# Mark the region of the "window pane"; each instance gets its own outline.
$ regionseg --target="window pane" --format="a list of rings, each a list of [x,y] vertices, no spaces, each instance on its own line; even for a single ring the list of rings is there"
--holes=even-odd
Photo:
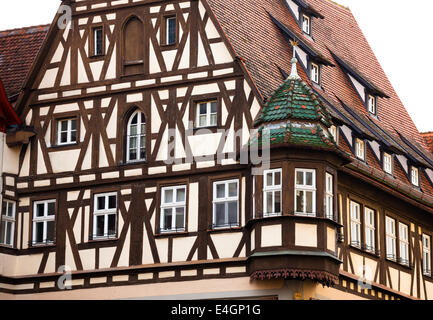
[[[36,217],[43,217],[44,215],[44,207],[45,209],[44,203],[40,203],[36,205]]]
[[[176,229],[180,229],[184,228],[184,209],[183,207],[181,208],[176,208]]]
[[[307,191],[306,194],[306,208],[308,213],[312,213],[313,211],[313,192],[309,191]]]
[[[108,236],[115,236],[116,234],[116,214],[112,214],[108,215]]]
[[[131,121],[131,125],[136,125],[138,122],[138,112],[137,115],[136,113]]]
[[[2,221],[0,225],[0,243],[6,243],[7,239],[5,239],[6,233],[6,222],[4,221]]]
[[[217,113],[217,102],[211,102],[211,113]]]
[[[304,183],[304,175],[302,171],[297,171],[296,174],[296,184],[301,185],[305,184]]]
[[[55,215],[55,204],[54,202],[50,202],[49,204],[48,202],[48,216],[52,216]]]
[[[109,209],[113,209],[117,208],[116,197],[117,199],[116,195],[113,195],[109,196],[109,198],[108,203],[109,201],[108,207]]]
[[[184,188],[180,188],[182,189],[177,189],[176,200],[176,202],[183,202],[185,201],[186,191]]]
[[[173,190],[171,189],[167,189],[164,191],[165,193],[164,203],[173,203]]]
[[[270,172],[266,174],[266,186],[271,186],[273,185],[272,172]]]
[[[238,205],[237,201],[233,201],[228,203],[228,211],[229,219],[228,223],[231,225],[237,225],[238,223]]]
[[[12,232],[12,223],[10,222],[6,222],[6,235],[5,244],[10,245],[12,245],[12,238],[11,240]]]
[[[163,219],[164,223],[163,228],[165,230],[171,230],[172,228],[172,210],[171,208],[169,209],[164,209],[164,215]]]
[[[71,121],[71,130],[76,130],[77,128],[77,121],[78,120],[74,119],[72,120]]]
[[[281,183],[281,173],[278,171],[276,171],[274,175],[274,180],[275,178],[274,184],[276,185],[280,185]]]
[[[296,212],[303,212],[304,204],[304,191],[298,191],[300,190],[296,191]]]
[[[207,119],[206,115],[203,115],[199,117],[199,126],[202,127],[207,125]]]
[[[68,129],[68,122],[67,120],[65,121],[61,121],[60,123],[61,131],[67,131]]]
[[[7,215],[12,218],[13,216],[14,218],[14,215],[15,203],[13,203],[9,202],[8,205]]]
[[[129,135],[133,136],[137,135],[138,131],[138,126],[136,125],[131,124],[130,126]]]
[[[62,132],[61,135],[60,141],[61,143],[65,143],[68,142],[67,137],[67,132]]]
[[[205,103],[203,103],[199,105],[199,109],[200,111],[199,110],[200,115],[206,115],[207,113],[207,104]]]
[[[36,223],[35,224],[35,228],[34,232],[35,236],[35,242],[40,243],[42,243],[44,239],[43,238],[43,229],[44,223],[42,222],[38,222]]]
[[[280,213],[281,211],[281,193],[282,192],[278,191],[274,193],[275,199],[275,213]]]
[[[7,202],[5,201],[3,201],[2,206],[2,215],[7,215]]]
[[[216,187],[216,197],[219,198],[225,198],[225,184],[217,184]]]
[[[71,142],[76,142],[77,140],[77,133],[75,130],[71,132]]]
[[[99,196],[101,197],[97,197],[97,210],[104,210],[105,208],[105,197],[103,196]]]
[[[313,173],[311,172],[306,172],[306,185],[312,186],[313,184]]]
[[[226,224],[225,215],[225,203],[217,203],[219,204],[215,204],[215,222],[217,226],[222,226]]]
[[[167,25],[168,33],[167,44],[172,44],[176,42],[176,18],[169,18],[167,21],[168,27]]]
[[[132,160],[137,160],[137,150],[135,149],[131,149],[129,153],[129,160],[134,161]]]
[[[229,186],[229,197],[237,197],[237,184],[235,181],[234,183],[230,183]]]
[[[266,195],[266,213],[273,213],[273,209],[272,205],[273,207],[272,201],[273,203],[273,196],[272,192],[267,192]]]
[[[106,235],[104,233],[104,229],[105,215],[100,215],[96,217],[96,236],[100,236],[99,237]]]
[[[210,125],[212,126],[216,126],[217,124],[217,115],[215,114],[211,114],[210,119]]]
[[[48,221],[47,224],[47,241],[54,242],[54,236],[55,226],[54,221]]]

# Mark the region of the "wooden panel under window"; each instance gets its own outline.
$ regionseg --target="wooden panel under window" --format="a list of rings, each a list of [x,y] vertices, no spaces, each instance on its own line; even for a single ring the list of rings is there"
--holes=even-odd
[[[131,75],[143,73],[144,69],[144,30],[143,24],[139,19],[135,17],[131,17],[127,22],[124,27],[123,34],[123,45],[122,49],[123,59],[123,75]]]

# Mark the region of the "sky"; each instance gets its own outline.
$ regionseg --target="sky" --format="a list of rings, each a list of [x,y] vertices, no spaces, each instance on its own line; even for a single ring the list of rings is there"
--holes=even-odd
[[[429,96],[431,88],[430,84],[433,72],[433,64],[431,60],[433,53],[433,43],[431,35],[433,31],[433,20],[430,16],[433,11],[433,0],[336,0],[334,1],[350,8],[375,54],[397,93],[420,131],[433,131],[433,100]],[[54,17],[60,3],[60,0],[20,0],[6,1],[2,0],[0,4],[0,30],[50,23]]]

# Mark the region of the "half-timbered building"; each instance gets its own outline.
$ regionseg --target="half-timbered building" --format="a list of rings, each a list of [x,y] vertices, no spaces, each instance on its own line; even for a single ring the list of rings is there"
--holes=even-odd
[[[51,26],[0,32],[0,53],[7,51],[17,33],[33,44],[27,49],[14,42],[26,55],[17,54],[8,63],[16,65],[31,52],[31,65],[5,80],[6,91],[22,123],[8,129],[3,149],[2,202],[0,237],[0,299],[160,298],[165,299],[249,298],[262,299],[433,299],[432,257],[433,215],[433,156],[390,83],[349,10],[328,0],[63,0]],[[0,55],[0,76],[8,70]]]

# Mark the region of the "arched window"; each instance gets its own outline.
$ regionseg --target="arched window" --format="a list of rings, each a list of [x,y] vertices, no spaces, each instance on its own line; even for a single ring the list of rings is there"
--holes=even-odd
[[[127,155],[126,160],[129,162],[144,160],[146,160],[146,126],[144,113],[137,110],[133,113],[129,119],[127,126]]]
[[[124,75],[130,75],[143,73],[144,69],[144,30],[143,23],[136,17],[132,17],[124,24],[123,35],[123,57]]]

